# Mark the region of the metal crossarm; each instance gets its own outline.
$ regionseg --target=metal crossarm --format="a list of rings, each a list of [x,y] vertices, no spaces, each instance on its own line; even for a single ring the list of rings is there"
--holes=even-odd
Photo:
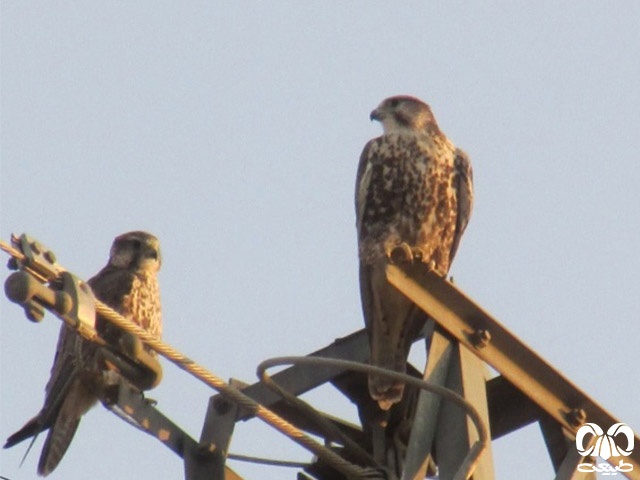
[[[344,372],[344,369],[337,368],[317,367],[313,368],[297,366],[288,368],[274,375],[273,379],[280,385],[292,394],[300,395],[316,387],[332,380]],[[336,340],[328,346],[310,354],[310,356],[316,356],[330,358],[338,358],[360,362],[366,362],[369,355],[368,338],[365,329],[363,329],[344,337]],[[265,386],[261,381],[243,389],[243,393],[265,406],[270,408],[283,400],[280,396]],[[241,409],[239,413],[239,419],[245,420],[253,416],[252,412],[247,409]]]
[[[184,457],[186,450],[198,448],[198,443],[179,427],[155,408],[138,390],[132,388],[123,381],[119,381],[118,383],[110,387],[101,400],[106,407],[125,419],[133,420],[132,424],[146,433],[158,439],[168,448],[179,456]]]
[[[495,369],[563,427],[575,435],[582,423],[589,422],[607,426],[620,422],[582,391],[452,284],[443,280],[424,265],[415,264],[402,267],[389,265],[386,272],[388,281],[402,292],[458,341]],[[636,449],[625,461],[633,465],[633,475],[640,475],[640,449]],[[635,443],[640,445],[640,438],[636,434]]]
[[[224,464],[224,457],[226,453],[205,447],[196,441],[157,409],[151,402],[146,399],[141,392],[131,387],[125,381],[121,380],[109,388],[102,399],[105,406],[124,419],[146,433],[156,438],[185,461],[185,479],[190,480],[209,480],[215,478],[230,480],[242,480],[240,476]]]

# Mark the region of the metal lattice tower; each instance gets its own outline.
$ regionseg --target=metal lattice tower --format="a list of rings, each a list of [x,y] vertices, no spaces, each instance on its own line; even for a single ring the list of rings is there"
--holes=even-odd
[[[221,392],[211,397],[200,437],[197,441],[146,401],[141,390],[153,384],[159,372],[129,351],[105,353],[121,374],[102,398],[102,403],[136,427],[155,437],[184,460],[186,480],[233,480],[241,478],[226,465],[230,441],[236,423],[258,416],[315,454],[315,461],[299,466],[298,478],[322,480],[352,478],[419,480],[437,473],[440,480],[466,478],[470,471],[474,480],[494,479],[491,447],[481,444],[484,428],[492,441],[538,421],[558,480],[596,479],[596,469],[612,474],[617,470],[630,479],[640,479],[640,449],[622,457],[611,457],[608,464],[594,465],[588,456],[582,456],[575,446],[577,430],[587,422],[605,427],[621,423],[528,347],[456,287],[421,264],[388,265],[386,279],[425,312],[425,324],[420,341],[426,341],[428,356],[423,374],[409,365],[409,381],[403,401],[386,413],[381,412],[367,391],[368,338],[364,330],[352,333],[303,358],[288,357],[264,362],[260,367],[261,380],[251,385],[232,380],[227,384],[169,346],[138,331],[123,318],[80,290],[82,282],[62,269],[47,249],[24,235],[12,239],[13,246],[0,245],[13,256],[16,272],[10,276],[5,287],[8,297],[23,306],[28,317],[39,321],[47,308],[84,336],[99,341],[92,327],[96,311],[126,331],[136,335],[177,365]],[[296,397],[328,382],[358,407],[360,426],[317,412]],[[270,377],[265,373],[268,367],[288,363],[294,365]],[[305,441],[306,433],[325,438],[325,446]],[[487,366],[491,366],[500,375],[489,379]]]

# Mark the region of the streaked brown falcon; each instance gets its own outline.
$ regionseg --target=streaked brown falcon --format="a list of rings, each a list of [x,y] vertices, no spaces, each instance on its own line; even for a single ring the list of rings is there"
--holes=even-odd
[[[66,451],[75,433],[81,418],[98,400],[97,394],[104,385],[104,373],[97,364],[96,345],[83,338],[63,323],[60,333],[50,379],[47,384],[44,405],[39,413],[20,430],[9,437],[3,448],[8,448],[49,428],[38,464],[38,474],[46,476],[56,468]],[[161,308],[157,276],[161,263],[158,238],[148,233],[136,230],[119,236],[113,242],[108,263],[99,273],[88,281],[96,297],[132,321],[160,338],[162,327]],[[96,323],[97,331],[108,330],[106,321],[98,317]]]
[[[473,198],[471,165],[465,153],[455,147],[440,130],[429,106],[416,98],[407,96],[395,96],[385,100],[371,113],[370,118],[382,122],[384,134],[369,141],[362,152],[358,168],[356,184],[356,208],[360,269],[360,282],[363,311],[370,341],[372,365],[401,372],[406,372],[406,361],[412,341],[422,326],[423,316],[416,306],[386,280],[385,267],[391,260],[391,252],[405,251],[408,256],[417,255],[443,276],[447,274],[470,216]],[[369,390],[372,397],[384,411],[401,400],[405,385],[376,375],[369,375]]]

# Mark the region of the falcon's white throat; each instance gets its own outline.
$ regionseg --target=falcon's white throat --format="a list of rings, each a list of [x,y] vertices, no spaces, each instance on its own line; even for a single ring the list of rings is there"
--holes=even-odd
[[[417,132],[408,125],[397,122],[394,115],[387,115],[379,122],[381,122],[383,129],[384,134],[414,134]]]

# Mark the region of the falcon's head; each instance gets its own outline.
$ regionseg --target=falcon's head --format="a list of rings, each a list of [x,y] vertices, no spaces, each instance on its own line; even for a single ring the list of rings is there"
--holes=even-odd
[[[157,273],[161,265],[161,257],[158,238],[146,232],[140,231],[135,231],[123,234],[115,238],[110,251],[109,265],[119,269],[127,269],[138,272],[146,271],[150,273]]]
[[[438,126],[429,106],[417,98],[409,96],[396,96],[385,99],[370,115],[370,119],[379,121],[383,124],[384,133],[421,132],[436,134],[440,133]]]

